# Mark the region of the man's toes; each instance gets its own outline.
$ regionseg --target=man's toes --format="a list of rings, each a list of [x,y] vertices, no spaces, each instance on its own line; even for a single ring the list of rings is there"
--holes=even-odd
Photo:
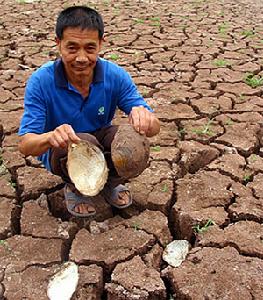
[[[85,203],[82,203],[80,204],[75,207],[75,211],[78,213],[93,213],[95,210],[96,209],[92,206]]]
[[[130,194],[129,191],[121,191],[123,192],[119,192],[118,199],[116,199],[115,203],[118,205],[125,205],[129,203],[129,198]]]

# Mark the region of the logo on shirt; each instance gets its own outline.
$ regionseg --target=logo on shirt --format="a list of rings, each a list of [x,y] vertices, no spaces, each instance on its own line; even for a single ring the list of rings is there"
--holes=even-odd
[[[98,115],[104,115],[105,110],[104,106],[101,106],[98,110]]]

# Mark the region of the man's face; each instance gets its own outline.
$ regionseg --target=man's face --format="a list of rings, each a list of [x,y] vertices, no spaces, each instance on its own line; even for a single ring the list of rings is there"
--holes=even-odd
[[[93,73],[93,69],[95,68],[97,57],[101,48],[102,39],[99,39],[98,31],[94,30],[82,29],[78,27],[67,27],[63,32],[63,36],[61,40],[57,39],[57,45],[65,67],[67,75],[73,80],[83,76],[86,77],[92,78]]]

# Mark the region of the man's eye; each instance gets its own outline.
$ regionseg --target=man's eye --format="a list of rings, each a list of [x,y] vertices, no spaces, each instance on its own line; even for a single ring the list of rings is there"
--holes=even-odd
[[[86,51],[90,52],[95,51],[95,47],[88,47],[87,46]]]
[[[69,46],[66,48],[70,51],[76,51],[76,48],[73,46]]]

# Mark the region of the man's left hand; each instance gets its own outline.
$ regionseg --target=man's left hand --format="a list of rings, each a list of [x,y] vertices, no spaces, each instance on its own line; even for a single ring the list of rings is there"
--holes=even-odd
[[[142,106],[137,106],[139,107],[133,107],[129,115],[129,123],[132,124],[136,131],[143,135],[145,135],[149,137],[159,133],[160,127],[159,121],[154,115],[154,114]]]

